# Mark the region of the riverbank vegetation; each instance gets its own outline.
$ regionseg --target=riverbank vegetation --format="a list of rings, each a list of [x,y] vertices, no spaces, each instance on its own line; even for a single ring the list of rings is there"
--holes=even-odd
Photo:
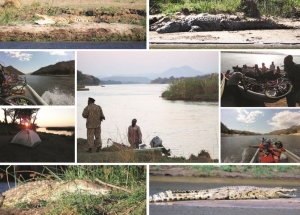
[[[280,179],[300,179],[300,166],[292,165],[275,166],[265,165],[259,165],[261,166],[253,165],[224,165],[222,166],[202,165],[176,166],[156,165],[150,165],[150,175],[155,176],[163,176],[167,175],[170,176],[193,177],[197,177],[232,178],[257,178]]]
[[[221,132],[222,136],[232,135],[236,134],[241,135],[262,135],[259,133],[248,131],[240,131],[242,130],[229,129],[226,125],[221,122]]]
[[[207,77],[208,78],[203,79],[199,77],[191,78],[186,78],[178,80],[176,80],[169,84],[167,90],[162,93],[162,97],[169,100],[178,100],[201,101],[213,101],[217,102],[219,97],[218,96],[219,87],[218,82],[219,84],[218,76],[217,74],[213,74]]]
[[[185,0],[179,0],[175,1],[169,0],[150,0],[150,14],[163,13],[169,15],[173,14],[185,8],[189,9],[190,11],[197,14],[202,13],[209,13],[213,14],[222,13],[228,13],[245,12],[245,6],[241,3],[245,0],[191,0],[193,1]],[[256,3],[259,10],[261,14],[276,16],[285,17],[292,17],[296,16],[299,17],[300,13],[300,2],[297,0],[276,0],[272,1],[266,0],[257,0]]]
[[[140,163],[144,162],[151,163],[218,163],[218,159],[212,159],[209,153],[203,150],[199,150],[199,153],[196,155],[191,154],[189,158],[181,157],[171,157],[163,156],[160,151],[152,151],[136,152],[132,149],[128,148],[123,148],[117,147],[113,145],[111,146],[103,147],[100,152],[96,153],[94,148],[92,153],[86,153],[87,147],[87,139],[77,138],[77,162],[82,163]]]
[[[89,179],[96,183],[100,181],[120,188],[113,188],[111,194],[106,196],[97,196],[81,194],[73,194],[67,195],[52,202],[43,202],[40,206],[42,207],[32,209],[32,207],[28,204],[20,204],[21,208],[24,208],[21,214],[33,214],[33,209],[35,214],[72,214],[76,215],[83,214],[131,214],[135,215],[146,214],[146,175],[147,171],[145,166],[126,165],[120,166],[109,166],[105,165],[99,166],[73,166],[57,166],[45,167],[38,172],[27,171],[34,177],[26,181],[43,180],[64,180]],[[4,174],[14,175],[16,180],[23,179],[22,174],[26,174],[25,170],[16,173],[12,172],[12,173],[2,170],[0,174]],[[0,209],[0,213],[3,214],[8,211],[12,214],[13,210],[21,211],[18,209]]]

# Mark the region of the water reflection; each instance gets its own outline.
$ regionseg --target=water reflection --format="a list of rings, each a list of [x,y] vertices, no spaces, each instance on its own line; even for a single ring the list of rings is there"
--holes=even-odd
[[[54,134],[63,135],[72,136],[74,133],[74,131],[57,130],[48,130],[45,128],[40,128],[42,127],[36,129],[37,132],[51,133]]]

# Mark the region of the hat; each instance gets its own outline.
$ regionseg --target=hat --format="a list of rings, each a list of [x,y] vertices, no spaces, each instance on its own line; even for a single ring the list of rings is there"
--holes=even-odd
[[[95,101],[96,100],[90,97],[87,99],[92,102],[93,102]]]

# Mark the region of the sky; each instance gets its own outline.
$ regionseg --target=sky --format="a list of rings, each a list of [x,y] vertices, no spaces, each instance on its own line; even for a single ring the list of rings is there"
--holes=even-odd
[[[219,55],[217,51],[83,51],[77,51],[77,68],[85,74],[89,74],[98,77],[116,76],[121,74],[142,76],[143,74],[150,73],[161,73],[173,67],[177,68],[187,65],[194,69],[205,73],[218,72],[219,70]]]
[[[64,61],[75,60],[75,52],[73,51],[60,51],[54,50],[52,51],[0,51],[0,63],[6,67],[8,66],[12,66],[25,74],[33,72],[43,67],[50,65],[52,65],[58,62]]]
[[[75,112],[74,108],[61,108],[43,107],[42,109],[41,107],[37,114],[37,118],[35,122],[38,126],[43,127],[49,127],[58,126],[62,127],[69,126],[75,126]],[[4,122],[4,112],[1,108],[0,111],[0,120]],[[8,119],[10,119],[9,116]]]
[[[300,109],[243,109],[237,108],[235,109],[221,109],[221,122],[226,125],[230,129],[243,130],[260,133],[268,133],[275,130],[284,129],[291,127],[291,126],[300,125]]]

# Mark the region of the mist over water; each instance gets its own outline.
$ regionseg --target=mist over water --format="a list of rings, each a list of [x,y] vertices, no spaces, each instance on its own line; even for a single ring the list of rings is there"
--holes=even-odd
[[[128,145],[127,134],[127,130],[133,118],[137,118],[137,123],[141,128],[143,136],[143,143],[148,145],[153,137],[158,136],[163,140],[163,144],[166,148],[170,148],[172,152],[172,156],[183,156],[188,157],[192,154],[196,155],[203,149],[209,152],[213,158],[218,158],[218,153],[219,149],[218,144],[218,103],[199,102],[167,101],[160,97],[161,93],[165,90],[168,85],[162,85],[146,84],[144,85],[107,85],[104,87],[96,86],[88,87],[90,91],[77,91],[77,137],[82,138],[86,138],[86,121],[82,116],[83,109],[87,106],[88,97],[94,98],[96,104],[102,107],[106,120],[101,124],[103,146],[107,146],[107,139],[110,138],[117,142],[122,142]]]

